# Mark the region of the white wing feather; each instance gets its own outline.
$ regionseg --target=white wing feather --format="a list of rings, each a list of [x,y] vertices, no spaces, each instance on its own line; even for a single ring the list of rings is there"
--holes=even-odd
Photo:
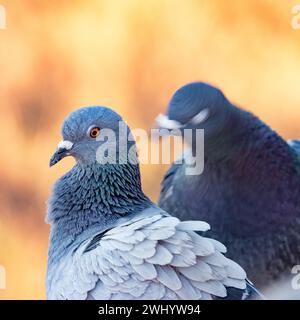
[[[64,258],[57,267],[56,273],[51,282],[49,298],[54,299],[210,299],[214,296],[221,297],[226,297],[226,286],[243,289],[247,286],[245,280],[246,275],[243,269],[234,262],[226,258],[222,253],[226,251],[225,246],[217,241],[198,235],[193,231],[205,231],[209,229],[208,223],[198,221],[191,221],[181,222],[176,218],[165,215],[167,214],[158,208],[152,216],[146,216],[136,217],[121,224],[106,232],[98,242],[94,249],[85,251],[93,237],[84,242]]]

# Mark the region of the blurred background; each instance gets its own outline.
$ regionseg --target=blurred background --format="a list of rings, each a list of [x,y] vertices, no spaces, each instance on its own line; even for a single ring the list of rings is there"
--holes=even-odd
[[[254,112],[286,138],[300,138],[300,30],[294,30],[291,26],[291,9],[298,1],[278,0],[225,1],[221,0],[89,0],[60,0],[44,1],[38,0],[10,1],[0,0],[0,4],[5,5],[7,17],[7,29],[0,31],[0,167],[0,265],[5,266],[7,275],[7,290],[0,290],[0,299],[45,299],[44,281],[45,277],[49,226],[45,224],[45,205],[51,185],[59,176],[73,165],[73,159],[66,159],[50,170],[48,166],[50,157],[60,139],[60,126],[63,119],[71,110],[86,105],[98,104],[110,106],[116,110],[126,119],[130,126],[148,129],[153,126],[156,115],[164,110],[172,93],[181,85],[196,80],[203,80],[219,86],[232,101]],[[167,166],[143,165],[142,170],[144,190],[153,200],[157,201],[160,181]]]

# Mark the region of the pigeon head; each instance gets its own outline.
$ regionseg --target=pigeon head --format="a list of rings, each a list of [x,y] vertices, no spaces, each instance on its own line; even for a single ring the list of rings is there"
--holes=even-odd
[[[109,108],[101,106],[92,106],[90,107],[83,107],[69,114],[67,118],[64,121],[62,128],[62,134],[63,140],[58,144],[56,152],[53,155],[50,161],[50,166],[52,166],[67,156],[73,156],[80,164],[87,165],[97,162],[104,161],[105,162],[117,160],[120,152],[119,144],[124,147],[124,142],[120,144],[120,137],[125,137],[127,144],[126,150],[135,145],[134,140],[128,141],[127,137],[130,132],[130,130],[126,124],[118,114]]]
[[[160,128],[171,129],[192,129],[196,128],[205,130],[205,135],[212,135],[220,131],[225,124],[232,107],[229,101],[227,100],[222,91],[208,84],[201,82],[195,82],[186,85],[178,89],[174,94],[169,103],[166,115],[159,115],[157,118],[157,123]]]

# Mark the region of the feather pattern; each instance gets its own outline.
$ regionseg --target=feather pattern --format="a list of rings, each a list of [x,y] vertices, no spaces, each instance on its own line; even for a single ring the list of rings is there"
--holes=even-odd
[[[131,219],[105,232],[93,250],[85,251],[91,239],[86,240],[61,261],[61,266],[55,280],[51,284],[51,299],[165,299],[169,297],[177,299],[197,299],[218,297],[222,298],[226,296],[226,286],[231,286],[241,289],[246,287],[246,275],[242,268],[222,254],[223,246],[194,232],[207,229],[207,224],[200,222],[192,222],[182,223],[176,218],[169,217],[161,210],[157,208],[154,216],[140,219]]]

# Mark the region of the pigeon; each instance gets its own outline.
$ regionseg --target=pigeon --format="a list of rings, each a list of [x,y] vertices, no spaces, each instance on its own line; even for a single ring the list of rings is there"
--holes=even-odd
[[[191,166],[190,158],[196,154],[196,146],[195,139],[187,140],[187,149],[170,168],[162,181],[160,197],[158,204],[163,209],[182,219],[198,219],[207,221],[212,227],[206,234],[224,243],[228,250],[228,257],[239,263],[246,271],[249,277],[262,292],[264,288],[284,279],[292,280],[291,269],[300,262],[300,141],[287,142],[255,115],[232,104],[218,88],[204,82],[194,82],[179,88],[172,97],[169,103],[166,114],[157,116],[157,123],[160,128],[180,130],[180,134],[184,137],[185,128],[195,133],[198,128],[204,130],[204,154],[197,155],[202,157],[204,165],[201,174],[186,174],[187,167]]]
[[[54,184],[47,208],[47,221],[51,226],[49,243],[46,282],[47,298],[51,300],[68,300],[159,299],[252,299],[260,298],[260,294],[246,277],[245,271],[235,262],[225,256],[226,248],[222,243],[201,234],[209,229],[209,225],[203,221],[182,221],[163,210],[151,201],[142,191],[136,148],[128,126],[116,112],[104,106],[93,106],[77,109],[65,119],[62,128],[63,139],[59,144],[50,161],[51,167],[66,156],[74,156],[76,164]],[[119,134],[124,128],[128,138],[124,140],[124,135]]]

